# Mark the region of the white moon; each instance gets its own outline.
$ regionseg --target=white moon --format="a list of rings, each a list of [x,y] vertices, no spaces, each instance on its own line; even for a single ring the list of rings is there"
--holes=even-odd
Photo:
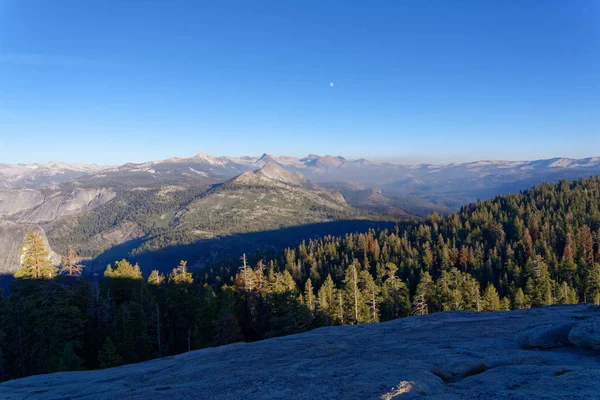
[[[329,82],[329,86],[332,87],[334,87],[334,83],[333,82]]]

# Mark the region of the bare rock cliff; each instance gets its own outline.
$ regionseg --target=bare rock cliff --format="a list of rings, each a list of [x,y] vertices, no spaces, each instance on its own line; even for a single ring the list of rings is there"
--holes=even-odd
[[[41,224],[53,221],[58,218],[79,213],[93,209],[113,199],[117,195],[114,191],[105,188],[91,189],[83,189],[77,188],[70,193],[56,192],[44,195],[41,190],[33,189],[0,189],[0,275],[12,275],[20,267],[18,250],[28,232],[36,230],[43,232]],[[53,261],[60,262],[59,257],[52,252]]]

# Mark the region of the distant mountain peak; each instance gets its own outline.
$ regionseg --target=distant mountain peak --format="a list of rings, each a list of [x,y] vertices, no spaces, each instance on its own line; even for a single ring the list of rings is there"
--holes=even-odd
[[[279,186],[283,185],[301,187],[306,187],[310,184],[303,175],[299,173],[293,173],[288,171],[276,163],[272,162],[268,162],[257,170],[245,172],[228,181],[232,184],[246,186]]]
[[[310,154],[300,160],[307,166],[312,167],[326,168],[337,167],[346,164],[346,158],[339,156],[335,156],[329,155],[321,156]]]
[[[288,171],[275,162],[268,162],[262,167],[254,172],[254,174],[262,176],[272,180],[274,180],[295,186],[305,186],[307,182],[306,178],[302,174],[298,173],[292,173]]]
[[[46,165],[47,168],[58,169],[66,169],[70,167],[65,163],[60,161],[55,161],[53,160],[49,162]]]
[[[263,166],[269,163],[273,163],[280,164],[276,159],[276,158],[269,154],[265,153],[256,161],[256,165]]]
[[[365,166],[370,165],[368,166],[374,165],[374,163],[364,158],[360,158],[352,161],[352,164],[359,165],[363,165]]]
[[[305,162],[310,162],[318,159],[322,157],[320,156],[315,154],[309,153],[309,154],[301,159],[299,160],[301,161],[307,163]]]
[[[336,209],[347,206],[345,199],[337,190],[327,190],[310,182],[299,172],[290,172],[278,164],[273,162],[269,162],[257,170],[244,172],[221,186],[226,189],[231,189],[260,188],[262,191],[271,189],[282,190],[287,194],[283,196],[284,202],[290,200],[290,193],[294,199],[309,199],[319,204],[323,204]]]
[[[195,156],[194,158],[200,161],[202,161],[212,165],[223,166],[224,166],[224,163],[216,157],[207,154],[202,152],[198,152]]]

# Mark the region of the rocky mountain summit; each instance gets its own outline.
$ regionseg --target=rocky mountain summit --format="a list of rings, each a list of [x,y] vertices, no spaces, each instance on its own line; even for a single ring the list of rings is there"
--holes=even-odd
[[[279,185],[287,185],[299,187],[307,187],[308,182],[304,176],[299,173],[291,173],[273,162],[268,162],[258,170],[246,172],[233,179],[231,182],[238,184],[259,185],[263,184],[268,186]]]
[[[406,318],[378,324],[323,328],[306,333],[251,343],[242,343],[196,351],[143,363],[96,371],[62,373],[34,376],[0,384],[0,397],[13,400],[29,398],[44,399],[70,398],[91,399],[380,399],[386,400],[420,398],[443,399],[489,398],[502,399],[596,399],[600,390],[600,352],[600,310],[597,306],[581,304],[489,313],[449,312]]]
[[[347,204],[339,192],[322,188],[308,181],[302,174],[290,172],[274,163],[269,162],[256,171],[248,171],[210,190],[206,194],[190,203],[178,216],[178,220],[181,225],[198,229],[210,229],[215,232],[218,225],[230,229],[235,226],[238,231],[245,229],[252,231],[272,229],[291,224],[295,225],[320,222],[331,220],[331,213],[340,212],[349,217],[355,213]]]

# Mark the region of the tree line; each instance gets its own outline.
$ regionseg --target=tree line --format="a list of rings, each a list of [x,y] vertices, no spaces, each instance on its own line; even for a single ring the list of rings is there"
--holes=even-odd
[[[123,259],[108,266],[103,277],[82,278],[76,253],[70,252],[59,269],[51,265],[41,235],[29,234],[23,247],[22,266],[6,296],[0,297],[0,379],[7,379],[54,371],[103,368],[239,341],[252,341],[300,332],[322,326],[378,322],[406,316],[448,310],[495,311],[545,305],[600,301],[600,176],[576,181],[540,185],[522,193],[498,197],[465,206],[457,213],[445,216],[433,213],[424,220],[401,223],[394,228],[313,239],[278,253],[253,255],[234,262],[229,261],[192,273],[184,260],[167,274],[154,270],[144,279],[140,266]]]

